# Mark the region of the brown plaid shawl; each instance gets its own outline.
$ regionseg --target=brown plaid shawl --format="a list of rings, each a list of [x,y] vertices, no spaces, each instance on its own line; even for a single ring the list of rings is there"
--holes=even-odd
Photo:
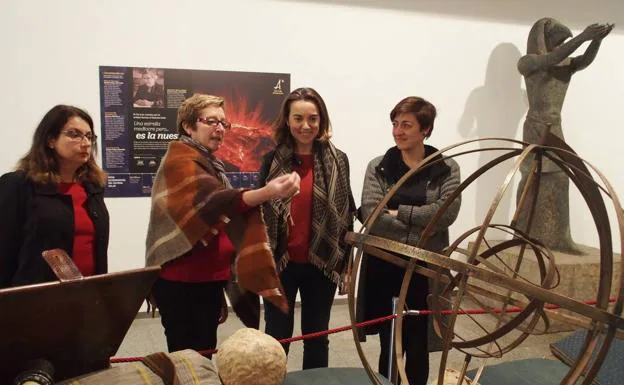
[[[309,261],[317,267],[330,279],[337,284],[342,284],[342,275],[345,269],[348,251],[348,246],[344,240],[346,232],[353,229],[355,206],[350,185],[348,157],[328,142],[325,144],[315,143],[314,154],[312,213],[312,229],[309,250]],[[265,217],[271,242],[277,261],[278,271],[283,270],[289,259],[287,249],[288,231],[296,231],[296,223],[294,229],[289,229],[290,207],[290,200],[276,200],[265,203]],[[266,181],[291,172],[294,154],[290,146],[280,145],[275,151]]]
[[[235,282],[228,285],[228,294],[235,310],[242,300],[250,300],[244,297],[245,290],[261,295],[286,312],[287,304],[281,284],[278,277],[260,207],[253,208],[243,216],[239,212],[242,189],[232,189],[223,173],[222,163],[200,144],[183,135],[180,140],[171,142],[154,179],[152,190],[152,203],[146,243],[146,266],[161,265],[185,255],[198,242],[208,243],[218,232],[216,227],[219,222],[225,223],[227,233],[238,253],[233,260]],[[258,309],[249,309],[257,320],[245,322],[247,326],[256,327],[259,322]]]

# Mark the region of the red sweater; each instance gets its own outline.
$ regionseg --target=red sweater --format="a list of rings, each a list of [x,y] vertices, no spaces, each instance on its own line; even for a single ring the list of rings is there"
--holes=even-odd
[[[166,280],[182,282],[200,282],[223,281],[229,280],[231,273],[230,268],[230,264],[232,256],[236,251],[225,231],[225,225],[220,221],[217,229],[219,230],[218,234],[205,246],[199,241],[188,255],[176,259],[162,266],[161,271],[161,277]],[[241,198],[239,209],[241,215],[250,209]]]
[[[80,183],[60,183],[58,189],[61,194],[70,195],[72,199],[74,215],[74,236],[72,258],[77,267],[84,277],[94,275],[95,271],[94,245],[95,235],[95,228],[91,219],[85,207],[87,196],[85,189]]]
[[[296,171],[301,177],[299,194],[295,195],[291,202],[291,216],[295,225],[289,230],[288,245],[289,260],[306,264],[309,260],[309,248],[312,219],[313,173],[313,155],[298,155],[301,160],[301,164],[293,166],[293,171]]]

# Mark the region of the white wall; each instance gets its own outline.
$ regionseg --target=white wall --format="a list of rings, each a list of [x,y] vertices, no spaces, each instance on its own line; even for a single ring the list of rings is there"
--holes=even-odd
[[[366,162],[393,145],[388,115],[393,105],[406,95],[422,95],[438,105],[439,115],[430,143],[440,147],[479,136],[504,136],[521,138],[521,125],[524,112],[523,81],[515,69],[516,60],[525,50],[526,38],[532,23],[542,16],[552,16],[568,23],[576,34],[586,25],[598,21],[616,21],[620,25],[607,37],[593,66],[573,78],[563,112],[565,139],[580,154],[595,165],[608,177],[619,194],[624,194],[624,177],[620,169],[624,143],[621,93],[624,89],[624,3],[620,0],[590,2],[553,0],[544,5],[538,0],[496,1],[457,0],[453,1],[299,1],[289,0],[205,1],[124,0],[96,1],[72,0],[3,0],[0,4],[0,83],[4,91],[0,96],[0,108],[5,133],[0,145],[0,171],[7,172],[28,148],[34,128],[43,114],[57,102],[83,106],[99,121],[98,65],[112,65],[292,73],[291,88],[308,85],[316,88],[326,99],[334,126],[334,143],[350,156],[353,191],[359,203]],[[149,206],[149,198],[107,199],[111,216],[110,269],[114,271],[142,267]],[[464,194],[461,214],[451,231],[455,236],[474,226],[482,216],[501,176],[488,176]],[[577,193],[572,194],[573,235],[577,242],[597,246],[597,236]],[[460,160],[464,178],[482,160],[475,156]],[[511,193],[496,219],[506,219],[514,206]]]

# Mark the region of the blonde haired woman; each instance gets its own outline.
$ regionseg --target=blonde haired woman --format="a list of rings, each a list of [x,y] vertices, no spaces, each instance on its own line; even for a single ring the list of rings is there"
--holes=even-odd
[[[231,275],[230,267],[233,256],[244,247],[241,237],[249,228],[248,217],[255,217],[260,223],[260,229],[256,231],[255,237],[267,236],[256,207],[267,200],[289,197],[299,190],[299,177],[295,174],[285,175],[265,187],[255,190],[233,189],[225,175],[223,163],[215,155],[231,125],[226,119],[223,98],[214,95],[196,94],[183,102],[178,110],[177,123],[179,139],[171,142],[158,170],[153,184],[151,213],[146,243],[146,265],[161,265],[161,274],[154,286],[152,294],[160,313],[170,352],[186,349],[203,350],[215,348],[219,321],[224,303],[223,291]],[[259,327],[259,319],[247,322]]]

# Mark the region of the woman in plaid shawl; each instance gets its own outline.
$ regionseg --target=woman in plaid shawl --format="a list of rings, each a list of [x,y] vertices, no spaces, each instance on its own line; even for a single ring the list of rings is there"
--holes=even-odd
[[[300,193],[285,201],[272,200],[264,203],[264,212],[270,239],[281,281],[287,296],[290,312],[285,314],[269,303],[265,304],[266,333],[278,339],[292,337],[294,320],[294,304],[298,290],[301,296],[302,316],[301,330],[305,334],[326,330],[329,324],[330,312],[337,286],[342,285],[349,250],[343,238],[346,232],[353,229],[355,206],[349,180],[349,164],[347,156],[330,142],[330,122],[326,106],[320,95],[313,88],[299,88],[291,93],[286,99],[274,126],[274,138],[277,144],[276,150],[266,155],[260,173],[260,184],[272,181],[295,170],[301,177]],[[326,367],[328,363],[328,337],[304,340],[303,369]]]
[[[295,173],[288,173],[257,190],[233,189],[225,176],[223,163],[213,155],[223,142],[224,135],[231,125],[225,120],[224,99],[215,96],[196,94],[183,102],[178,110],[177,123],[179,139],[171,142],[158,170],[153,184],[151,213],[146,243],[146,265],[162,265],[162,272],[154,286],[152,294],[159,309],[170,352],[184,349],[207,350],[216,347],[217,329],[224,304],[223,289],[231,278],[230,267],[235,256],[236,286],[261,295],[285,312],[287,304],[277,274],[261,212],[261,204],[270,199],[288,198],[299,191],[299,176]],[[259,328],[259,302],[256,314],[251,308],[251,317],[244,318],[237,312],[247,326]],[[230,297],[236,310],[238,299]]]

